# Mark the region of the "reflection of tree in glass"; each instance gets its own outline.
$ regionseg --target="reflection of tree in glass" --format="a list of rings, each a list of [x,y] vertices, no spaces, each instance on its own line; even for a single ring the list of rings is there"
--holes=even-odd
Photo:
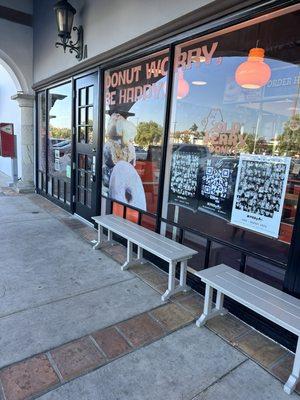
[[[186,131],[176,131],[174,134],[174,142],[177,143],[191,143],[191,134],[189,130],[184,130]]]
[[[137,127],[137,135],[136,135],[134,140],[135,144],[136,144],[142,147],[149,147],[149,145],[155,145],[160,144],[163,132],[163,127],[157,123],[153,121],[148,121],[150,122],[140,122]]]
[[[71,129],[67,128],[62,128],[54,127],[50,125],[49,129],[50,133],[50,135],[52,138],[63,139],[70,139],[71,137]]]
[[[241,150],[242,153],[246,153],[253,154],[253,153],[258,154],[267,154],[272,153],[272,145],[268,144],[265,138],[261,137],[256,138],[256,134],[245,134],[245,144]]]
[[[205,133],[202,131],[198,131],[198,126],[194,123],[193,123],[189,130],[191,132],[192,138],[192,142],[194,142],[196,140],[203,139]]]
[[[198,127],[194,122],[193,124],[190,128],[189,130],[193,133],[196,133],[194,134],[198,133]]]
[[[277,137],[277,142],[278,142],[276,150],[277,150],[279,155],[285,156],[295,156],[300,154],[300,114],[296,114],[296,115],[289,119],[285,124],[283,133]]]
[[[194,122],[189,129],[189,130],[180,131],[176,131],[174,134],[174,141],[177,143],[188,143],[193,144],[197,141],[203,139],[204,135],[204,131],[198,131],[198,126]]]

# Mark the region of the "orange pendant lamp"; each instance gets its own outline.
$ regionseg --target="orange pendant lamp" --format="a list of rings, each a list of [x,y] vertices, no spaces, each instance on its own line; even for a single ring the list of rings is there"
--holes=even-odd
[[[235,73],[235,79],[238,84],[242,87],[248,89],[258,89],[266,85],[269,80],[271,76],[271,70],[268,64],[264,63],[264,54],[265,52],[263,48],[256,47],[251,49],[250,49],[247,61],[239,65]]]
[[[180,67],[178,70],[178,78],[177,95],[177,99],[181,99],[187,96],[189,92],[189,85],[187,81],[184,78],[183,70]]]

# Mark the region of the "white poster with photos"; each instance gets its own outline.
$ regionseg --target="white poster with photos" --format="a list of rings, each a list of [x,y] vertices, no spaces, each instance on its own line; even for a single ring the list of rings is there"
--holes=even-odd
[[[240,227],[264,234],[271,237],[278,238],[282,212],[290,166],[291,158],[287,157],[257,155],[241,154],[239,161],[237,177],[231,217],[231,223]]]

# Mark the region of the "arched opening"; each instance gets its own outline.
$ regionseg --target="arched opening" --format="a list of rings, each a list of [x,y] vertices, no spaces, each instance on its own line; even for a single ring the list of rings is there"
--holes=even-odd
[[[10,98],[18,92],[20,86],[16,84],[16,79],[12,78],[11,74],[5,67],[3,61],[0,64],[0,123],[12,123],[14,127],[14,133],[18,138],[20,135],[20,130],[21,120],[20,109],[16,101],[15,101]],[[8,157],[4,157],[0,156],[0,169],[2,181],[2,185],[7,185],[7,183],[12,182],[15,174],[15,180],[18,175],[18,156],[16,159],[12,159]],[[18,139],[17,141],[17,148],[18,146]]]
[[[5,68],[5,69],[14,83],[16,88],[16,92],[31,93],[33,93],[28,85],[24,76],[20,69],[16,64],[5,52],[0,49],[0,65]]]
[[[23,129],[21,124],[22,120],[21,116],[22,110],[18,101],[17,102],[19,96],[31,94],[32,92],[23,74],[20,69],[12,59],[4,52],[0,48],[0,123],[9,123],[13,124],[14,130],[14,134],[16,137],[15,158],[4,157],[0,156],[0,186],[7,186],[7,184],[12,183],[16,184],[19,178],[23,178],[23,168],[22,155],[25,152],[22,149],[22,140],[21,133]]]

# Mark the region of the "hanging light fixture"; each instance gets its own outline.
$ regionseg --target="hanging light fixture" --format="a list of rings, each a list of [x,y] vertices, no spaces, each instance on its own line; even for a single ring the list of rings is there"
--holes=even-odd
[[[194,63],[202,63],[206,61],[206,57],[204,56],[194,56],[191,61]]]
[[[181,99],[187,96],[189,92],[189,86],[188,82],[184,79],[183,71],[180,67],[178,70],[178,76],[177,95],[177,99]]]
[[[196,86],[203,86],[207,84],[207,82],[203,80],[194,80],[196,81],[192,81],[192,84]]]
[[[268,64],[264,63],[264,57],[265,49],[256,47],[251,49],[250,49],[247,61],[239,65],[235,73],[235,79],[238,84],[242,87],[248,89],[258,89],[266,85],[269,80],[271,76],[271,70]]]
[[[57,47],[62,46],[65,53],[67,48],[69,49],[70,53],[76,52],[76,57],[78,61],[82,60],[83,56],[83,30],[82,26],[73,27],[73,23],[74,17],[76,10],[67,0],[59,0],[54,6],[58,31],[58,35],[61,41],[62,42],[56,42],[55,45]],[[71,31],[77,31],[77,40],[75,43],[71,40]]]

